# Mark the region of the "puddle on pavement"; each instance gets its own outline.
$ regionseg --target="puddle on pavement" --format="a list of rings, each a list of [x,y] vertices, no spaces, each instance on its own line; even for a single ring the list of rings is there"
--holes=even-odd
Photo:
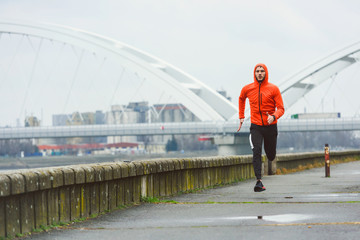
[[[311,215],[297,214],[282,214],[278,215],[258,216],[245,216],[233,217],[219,218],[222,220],[230,220],[234,221],[239,220],[253,220],[257,219],[267,221],[269,221],[281,223],[289,223],[299,221],[301,221],[313,218]]]
[[[306,220],[311,218],[313,217],[309,215],[299,214],[281,214],[283,215],[278,215],[262,216],[262,220],[269,221],[277,222],[282,223],[287,223],[299,221]]]
[[[347,197],[352,197],[350,198],[359,197],[360,199],[360,193],[334,193],[330,194],[310,194],[305,196],[313,197],[324,198],[324,197],[328,198],[332,198]]]

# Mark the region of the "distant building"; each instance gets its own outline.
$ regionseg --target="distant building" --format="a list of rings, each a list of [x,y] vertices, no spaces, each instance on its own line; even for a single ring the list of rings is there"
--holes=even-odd
[[[123,124],[138,123],[143,122],[145,121],[141,121],[143,117],[142,117],[140,112],[138,111],[133,110],[135,109],[124,105],[115,105],[111,106],[111,111],[107,112],[106,115],[106,124]]]
[[[79,113],[81,112],[75,112],[71,114],[63,114],[53,115],[53,126],[91,125],[94,124],[108,124],[112,125],[123,124],[152,123],[183,122],[192,122],[201,121],[192,112],[183,105],[179,103],[165,104],[157,104],[150,106],[148,102],[144,101],[145,102],[131,102],[127,105],[112,105],[110,111],[104,113],[101,111]],[[79,145],[87,143],[105,143],[109,144],[128,143],[136,143],[139,149],[143,149],[148,152],[164,152],[166,143],[173,137],[171,136],[145,136],[115,136],[88,138],[80,138],[56,139],[56,144],[61,145],[70,144],[75,145]]]
[[[169,122],[196,122],[201,120],[198,118],[189,110],[183,105],[179,103],[174,103],[176,104],[156,104],[152,107],[154,107],[154,112],[155,113],[150,116],[156,115],[155,116],[152,120],[152,122],[166,123]],[[159,135],[157,136],[152,136],[152,142],[160,144],[166,145],[168,141],[172,139],[172,136],[168,135]]]
[[[40,121],[37,117],[33,116],[29,116],[25,118],[25,122],[24,123],[25,127],[36,127],[40,126]]]
[[[156,104],[152,106],[149,106],[148,102],[132,102],[127,105],[115,105],[111,106],[111,111],[106,113],[106,124],[125,124],[148,123],[178,122],[189,122],[200,121],[194,114],[183,105],[178,103],[168,104]],[[108,143],[126,142],[142,142],[148,152],[161,152],[165,151],[165,146],[167,142],[173,136],[110,136],[106,139]]]
[[[68,124],[66,124],[69,118],[70,120],[71,116],[72,115],[66,114],[56,114],[58,115],[53,115],[52,118],[52,126],[65,126]]]
[[[82,113],[78,112],[75,112],[71,114],[58,114],[52,116],[52,122],[53,126],[63,126],[84,125],[105,124],[105,114],[102,113],[102,111],[97,111],[95,112],[86,112]],[[91,138],[76,138],[60,139],[56,139],[55,142],[57,144],[75,144],[90,143],[88,142],[95,143],[102,143],[106,142],[106,137],[93,137]]]
[[[156,104],[154,105],[155,113],[155,118],[152,122],[187,122],[192,121],[190,122],[196,121],[200,121],[196,116],[183,105],[181,104]]]
[[[37,117],[33,116],[29,116],[25,118],[24,125],[26,127],[40,127],[41,123],[41,122]],[[32,139],[32,144],[36,145],[44,141],[44,139]]]
[[[91,112],[79,113],[81,112],[74,112],[71,116],[71,118],[68,118],[66,122],[66,125],[94,125],[95,123],[95,113]]]
[[[105,114],[101,111],[96,111],[95,113],[93,112],[84,112],[86,113],[75,112],[71,114],[61,114],[53,115],[52,118],[52,125],[54,126],[58,126],[79,125],[84,125],[101,124],[105,124]]]
[[[100,112],[99,110],[95,112],[95,124],[105,124],[105,115],[101,110]]]
[[[148,102],[132,102],[127,105],[111,105],[111,111],[107,112],[105,117],[106,119],[106,124],[124,124],[145,123],[147,120],[147,113],[149,109]],[[106,138],[108,143],[129,142],[136,142],[143,141],[142,136],[110,136]]]

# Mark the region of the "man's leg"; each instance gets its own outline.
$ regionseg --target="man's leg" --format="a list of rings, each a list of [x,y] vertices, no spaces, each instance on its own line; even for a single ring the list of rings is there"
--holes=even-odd
[[[250,134],[249,138],[251,147],[253,152],[253,164],[255,175],[257,179],[261,179],[262,161],[261,163],[262,145],[263,137],[260,130],[258,126],[251,124],[250,130]]]
[[[276,124],[268,127],[264,130],[264,149],[267,157],[269,161],[273,161],[275,159],[276,155],[277,138],[278,134],[277,126]]]

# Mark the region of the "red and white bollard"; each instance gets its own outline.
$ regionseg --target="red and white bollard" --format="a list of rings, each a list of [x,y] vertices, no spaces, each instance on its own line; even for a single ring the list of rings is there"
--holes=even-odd
[[[330,154],[329,145],[327,144],[325,144],[325,177],[330,177]]]

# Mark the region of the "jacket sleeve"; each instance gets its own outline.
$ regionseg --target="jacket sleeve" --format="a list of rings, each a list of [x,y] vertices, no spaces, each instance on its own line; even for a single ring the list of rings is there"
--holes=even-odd
[[[239,119],[241,119],[245,118],[245,113],[244,115],[245,109],[245,105],[247,96],[246,95],[246,91],[245,87],[243,87],[240,94],[239,99]]]
[[[275,92],[274,101],[275,99],[276,110],[274,114],[276,119],[279,119],[282,115],[283,117],[283,115],[285,111],[282,97],[280,91],[278,87],[276,87]]]

